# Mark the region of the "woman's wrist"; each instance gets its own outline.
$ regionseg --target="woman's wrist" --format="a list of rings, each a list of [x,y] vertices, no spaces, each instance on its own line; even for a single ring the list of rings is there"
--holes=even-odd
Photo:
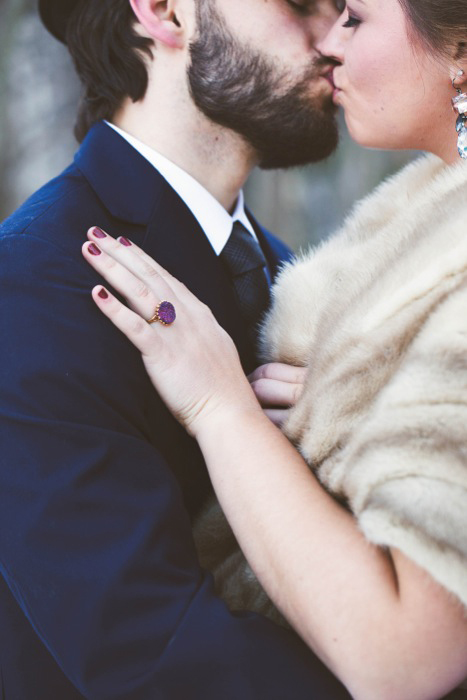
[[[213,436],[222,436],[226,430],[238,429],[254,420],[265,418],[263,411],[252,390],[248,386],[248,390],[240,397],[236,396],[232,400],[228,401],[224,399],[218,402],[207,403],[203,409],[195,419],[190,427],[190,432],[201,445],[212,441]]]

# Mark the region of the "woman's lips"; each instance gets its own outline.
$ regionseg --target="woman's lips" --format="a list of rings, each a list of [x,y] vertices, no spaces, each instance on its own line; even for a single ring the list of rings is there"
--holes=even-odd
[[[333,101],[334,99],[334,102],[341,92],[341,90],[339,86],[335,83],[334,72],[335,71],[331,71],[330,77],[330,81],[333,87]]]
[[[326,79],[330,85],[332,89],[332,96],[333,100],[335,100],[341,91],[339,87],[335,84],[334,75],[334,69],[332,69],[324,73],[322,77]]]

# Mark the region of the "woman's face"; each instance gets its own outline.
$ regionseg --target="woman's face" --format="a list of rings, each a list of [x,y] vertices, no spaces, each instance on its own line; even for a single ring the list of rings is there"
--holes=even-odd
[[[399,0],[348,0],[346,8],[326,38],[318,47],[324,55],[335,58],[340,64],[333,71],[333,81],[335,85],[334,101],[345,109],[346,122],[351,136],[364,147],[390,149],[417,149],[431,151],[450,161],[455,159],[456,150],[455,116],[451,108],[451,99],[455,94],[450,81],[450,68],[447,62],[426,48],[411,32]]]

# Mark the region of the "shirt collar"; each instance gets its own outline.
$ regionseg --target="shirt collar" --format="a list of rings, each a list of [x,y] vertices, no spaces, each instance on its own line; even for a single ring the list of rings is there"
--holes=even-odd
[[[245,211],[243,190],[239,194],[234,211],[232,215],[195,179],[181,168],[161,154],[113,124],[105,122],[118,133],[144,157],[153,165],[187,205],[203,230],[216,254],[219,255],[229,238],[235,221],[241,222],[250,233],[257,239],[252,225]]]

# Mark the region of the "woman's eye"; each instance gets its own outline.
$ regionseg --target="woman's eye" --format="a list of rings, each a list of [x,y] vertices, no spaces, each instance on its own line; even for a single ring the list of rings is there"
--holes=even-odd
[[[338,12],[341,14],[343,13],[346,7],[346,1],[344,0],[335,0],[335,6]]]
[[[344,23],[342,26],[345,28],[352,28],[356,27],[361,24],[361,20],[357,17],[356,16],[349,13],[348,18]]]

